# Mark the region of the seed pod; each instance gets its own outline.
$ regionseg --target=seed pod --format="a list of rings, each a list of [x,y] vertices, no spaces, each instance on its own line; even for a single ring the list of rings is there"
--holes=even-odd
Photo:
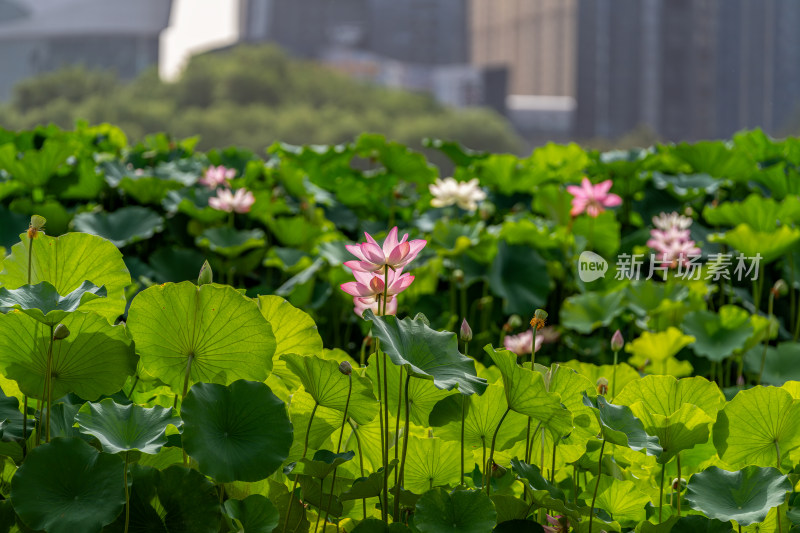
[[[62,324],[58,324],[54,329],[53,338],[55,340],[62,340],[66,338],[71,334],[67,327]]]

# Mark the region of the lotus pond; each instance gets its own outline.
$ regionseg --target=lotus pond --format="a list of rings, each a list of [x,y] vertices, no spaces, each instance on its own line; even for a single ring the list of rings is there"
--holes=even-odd
[[[556,532],[800,531],[800,139],[770,140],[760,131],[744,132],[729,140],[600,153],[572,145],[546,145],[526,157],[475,152],[449,142],[428,140],[423,153],[366,133],[347,145],[329,146],[272,145],[263,157],[237,148],[200,153],[192,141],[157,134],[134,146],[114,126],[79,124],[73,132],[51,127],[0,135],[0,531],[93,532]]]

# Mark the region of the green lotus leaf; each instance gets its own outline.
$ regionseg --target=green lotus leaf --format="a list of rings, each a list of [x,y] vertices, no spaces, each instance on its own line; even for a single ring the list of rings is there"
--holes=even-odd
[[[471,358],[462,355],[458,350],[456,335],[452,333],[436,331],[427,326],[422,319],[398,319],[394,316],[377,317],[368,309],[363,317],[373,323],[373,335],[381,340],[381,347],[396,365],[403,366],[413,375],[425,379],[432,379],[438,388],[450,390],[457,387],[462,394],[480,394],[486,389],[487,381],[477,377],[474,362]]]
[[[259,229],[247,230],[237,230],[228,226],[223,226],[206,229],[202,234],[196,238],[196,242],[197,246],[208,249],[229,258],[235,258],[252,249],[264,247],[266,243],[263,231]]]
[[[777,466],[788,458],[789,453],[800,445],[800,402],[794,400],[789,392],[781,388],[757,386],[751,389],[739,391],[736,395],[718,414],[713,430],[713,441],[721,459],[731,465]]]
[[[620,245],[621,224],[617,221],[614,211],[606,211],[595,217],[584,216],[573,218],[572,231],[573,235],[581,237],[586,240],[586,245],[587,249],[595,251],[605,257],[615,257]]]
[[[374,497],[379,496],[382,491],[384,475],[384,470],[381,466],[377,472],[371,473],[366,477],[362,477],[355,479],[350,487],[339,496],[340,501],[344,501]],[[389,476],[398,463],[398,460],[392,458],[386,471]]]
[[[656,188],[669,191],[675,197],[683,201],[702,198],[709,194],[713,194],[721,185],[721,180],[715,178],[707,174],[683,174],[671,175],[656,171],[652,173],[653,184]]]
[[[48,138],[43,141],[42,145],[23,150],[18,148],[12,143],[3,144],[0,148],[0,168],[2,168],[16,180],[30,188],[41,187],[47,183],[67,161],[77,147],[67,139]]]
[[[741,202],[724,202],[716,206],[708,205],[703,209],[703,216],[711,226],[736,226],[742,223],[759,232],[773,232],[777,227],[779,222],[790,223],[800,220],[800,200],[795,196],[790,196],[779,202],[772,198],[768,198],[754,192]]]
[[[660,363],[676,355],[681,349],[695,341],[694,337],[682,334],[678,328],[670,327],[665,331],[655,333],[646,331],[633,341],[625,345],[625,351],[632,354],[630,362],[633,366],[637,366],[639,362],[643,362],[647,360]]]
[[[461,400],[467,402],[466,415],[464,421],[464,443],[467,450],[484,447],[488,449],[501,418],[506,410],[505,392],[501,385],[490,384],[482,395],[473,395],[466,397],[454,396],[458,417],[440,428],[437,428],[436,435],[444,439],[460,442],[461,436]],[[500,451],[510,447],[520,439],[520,432],[524,433],[527,426],[527,417],[511,410],[504,420],[497,435],[497,444],[496,449]],[[467,464],[467,470],[471,469]]]
[[[687,314],[683,319],[682,327],[685,332],[695,337],[695,341],[690,348],[698,355],[719,362],[732,355],[736,350],[740,350],[753,332],[753,328],[750,322],[750,316],[744,309],[731,305],[725,305],[720,308],[718,313],[707,311],[697,311]]]
[[[12,478],[10,499],[18,516],[29,527],[35,530],[45,530],[49,533],[99,532],[119,515],[125,503],[123,484],[123,462],[120,457],[99,452],[80,439],[70,438],[58,438],[31,450],[20,468]]]
[[[560,365],[572,369],[587,378],[591,383],[596,384],[599,378],[604,378],[608,380],[609,384],[609,391],[614,391],[618,394],[632,381],[640,379],[640,375],[636,370],[626,363],[619,363],[614,370],[614,365],[598,365],[574,360],[570,360]],[[616,385],[613,383],[616,379]]]
[[[15,397],[8,397],[0,390],[0,438],[5,442],[18,442],[23,440],[23,415],[20,409],[20,401]],[[32,433],[35,421],[29,417],[24,438],[27,438]]]
[[[547,263],[536,250],[528,246],[513,246],[501,241],[498,245],[498,250],[489,272],[489,282],[492,292],[504,300],[504,312],[508,314],[518,314],[525,315],[530,313],[532,309],[544,306],[550,289],[550,279],[547,269]]]
[[[227,515],[232,518],[238,521],[241,525],[243,532],[248,533],[270,533],[278,526],[280,519],[279,512],[271,501],[262,495],[258,494],[253,494],[242,500],[230,499],[225,501],[224,508]]]
[[[685,300],[689,294],[689,290],[687,286],[675,284],[655,283],[648,281],[642,281],[634,280],[626,287],[626,306],[632,311],[641,317],[645,317],[657,309],[664,300],[672,302],[679,302]]]
[[[161,407],[145,408],[136,404],[120,405],[109,397],[98,403],[85,403],[75,417],[75,421],[81,432],[96,437],[99,441],[104,451],[108,453],[117,453],[137,450],[147,454],[157,454],[167,442],[166,430],[169,425],[180,427],[181,420],[173,414],[173,410]]]
[[[74,228],[81,232],[98,236],[108,240],[120,248],[131,243],[150,238],[164,229],[164,219],[156,212],[151,209],[139,206],[130,206],[121,208],[109,213],[99,213],[89,212],[77,214],[73,220]]]
[[[224,211],[218,210],[213,208],[208,205],[209,198],[216,195],[216,191],[204,188],[200,189],[195,187],[176,190],[170,190],[163,199],[162,205],[168,213],[180,212],[185,214],[195,220],[208,224],[224,220],[228,214]]]
[[[588,292],[583,294],[571,296],[565,300],[560,313],[560,319],[564,327],[586,334],[590,333],[599,327],[606,327],[625,310],[623,303],[625,291],[620,290],[605,294],[594,292]]]
[[[170,466],[161,471],[151,467],[135,464],[130,466],[129,483],[131,483],[130,500],[130,524],[129,531],[155,533],[214,533],[219,531],[221,519],[219,496],[213,483],[199,472],[177,465]],[[104,529],[103,533],[123,533],[125,513],[121,513],[113,524]]]
[[[53,343],[51,382],[53,386],[52,398],[56,399],[68,393],[72,392],[87,400],[96,400],[102,395],[110,395],[120,390],[128,377],[136,371],[137,359],[124,326],[112,326],[101,316],[93,313],[73,312],[61,321],[71,332],[67,338]],[[0,368],[5,376],[16,381],[24,394],[33,398],[41,398],[44,388],[50,332],[50,328],[20,312],[13,312],[0,316]]]
[[[643,407],[641,403],[637,403],[630,407],[633,412],[642,422],[647,433],[656,436],[663,451],[658,458],[658,463],[667,464],[676,454],[708,441],[710,433],[709,429],[714,420],[698,407],[687,403],[675,412],[668,415],[654,413]]]
[[[533,497],[536,499],[539,493],[544,493],[554,500],[565,500],[564,493],[558,488],[546,480],[541,474],[540,468],[536,465],[528,464],[516,458],[510,462],[514,471],[533,493]]]
[[[450,493],[443,488],[437,488],[424,493],[416,504],[416,511],[414,515],[414,525],[421,533],[440,533],[456,531],[460,533],[485,533],[491,531],[497,523],[497,514],[490,498],[483,491],[463,490],[457,490]]]
[[[323,232],[323,228],[317,224],[311,222],[304,216],[283,216],[281,217],[271,217],[267,218],[266,223],[270,230],[284,246],[300,248],[308,248],[309,244],[314,242]]]
[[[337,453],[327,450],[318,450],[311,459],[302,457],[293,470],[290,475],[297,475],[301,474],[307,476],[322,479],[326,477],[341,465],[353,459],[355,452],[351,451],[341,453]]]
[[[29,245],[33,241],[33,250],[31,266],[31,284],[37,284],[44,281],[51,283],[59,295],[67,295],[78,288],[87,280],[99,287],[105,287],[107,297],[88,301],[80,307],[82,311],[91,311],[99,314],[112,322],[124,312],[126,304],[124,290],[131,284],[131,279],[120,252],[112,243],[100,237],[83,233],[68,233],[56,238],[40,234],[31,242],[25,235],[21,236],[22,242],[15,244],[11,250],[11,255],[4,260],[4,271],[0,273],[0,284],[7,289],[16,289],[28,283],[28,261]]]
[[[293,442],[289,458],[297,461],[302,455],[306,434],[311,413],[315,404],[313,398],[301,387],[292,394],[289,403],[289,412],[294,430]],[[330,447],[329,440],[332,434],[340,430],[342,422],[342,414],[338,411],[321,406],[317,407],[308,437],[309,447],[315,449],[326,447]],[[371,450],[365,450],[366,454]]]
[[[504,494],[493,493],[490,497],[495,506],[497,514],[497,521],[499,525],[505,522],[516,521],[524,521],[531,511],[530,505],[522,499]],[[538,528],[537,532],[542,531]],[[534,522],[528,522],[530,525]]]
[[[700,376],[682,379],[678,380],[671,376],[650,375],[637,380],[629,382],[613,401],[617,404],[632,406],[637,403],[641,403],[643,407],[650,412],[664,416],[668,416],[676,412],[685,404],[691,404],[700,408],[710,417],[715,418],[717,413],[725,404],[725,397],[716,384]]]
[[[403,523],[397,522],[391,524],[387,524],[382,520],[374,518],[369,518],[362,521],[354,528],[352,533],[402,533],[411,532],[411,529]]]
[[[221,482],[242,481],[256,481],[266,478],[276,470],[288,456],[292,440],[292,427],[284,403],[274,395],[266,384],[240,380],[228,386],[200,383],[194,385],[183,401],[181,408],[181,416],[184,422],[182,441],[187,454],[197,461],[200,470]]]
[[[460,443],[444,441],[438,438],[431,438],[423,439],[410,435],[408,443],[407,457],[404,473],[404,488],[417,494],[421,494],[434,487],[452,485],[458,483],[460,479]]]
[[[257,302],[263,316],[270,323],[277,343],[275,357],[288,353],[300,355],[318,355],[322,353],[323,347],[323,342],[320,336],[315,322],[307,313],[293,306],[286,299],[272,295],[265,296],[258,296]]]
[[[686,498],[692,506],[710,518],[726,521],[734,520],[742,526],[763,522],[771,509],[783,503],[787,492],[792,491],[792,485],[787,476],[783,475],[775,468],[770,467],[764,468],[752,465],[735,472],[726,471],[714,466],[692,476],[688,483]]]
[[[306,391],[321,405],[342,412],[347,408],[348,417],[353,418],[358,424],[365,424],[376,417],[378,409],[378,403],[372,391],[372,383],[366,378],[359,375],[354,369],[349,377],[340,372],[338,363],[333,360],[328,360],[315,356],[304,356],[293,354],[284,354],[279,358],[286,362],[287,368],[293,372],[301,381]],[[352,382],[349,405],[347,399]]]
[[[556,438],[566,435],[572,431],[573,425],[573,418],[571,413],[562,405],[560,395],[548,392],[543,376],[539,373],[519,366],[516,362],[516,355],[507,350],[496,350],[488,345],[484,348],[501,372],[504,385],[505,396],[508,408],[537,421]]]
[[[641,420],[635,417],[628,406],[609,404],[603,396],[592,398],[583,392],[583,403],[593,410],[601,427],[601,431],[605,440],[614,444],[631,448],[635,451],[645,450],[647,455],[659,456],[662,451],[657,437],[647,435]]]
[[[746,275],[751,265],[751,259],[760,254],[761,258],[760,266],[769,263],[781,256],[794,247],[800,239],[800,229],[785,226],[781,226],[776,230],[768,232],[758,231],[745,224],[739,224],[733,229],[713,238],[713,242],[721,242],[729,245],[745,255],[744,268],[742,272],[743,279],[754,279],[754,272]],[[731,268],[731,276],[738,265],[738,256],[734,256]]]
[[[158,378],[177,392],[184,390],[187,383],[202,382],[231,382],[237,379],[265,380],[271,368],[276,342],[269,323],[265,320],[255,303],[231,287],[209,284],[198,287],[189,281],[176,284],[169,283],[159,286],[153,286],[139,293],[134,299],[129,310],[127,326],[133,338],[145,372]],[[187,364],[190,368],[187,381]]]
[[[154,280],[159,283],[189,281],[195,281],[202,266],[205,259],[204,255],[198,250],[194,248],[190,249],[171,246],[157,249],[149,258],[148,262],[154,273]]]
[[[310,476],[300,475],[298,477],[304,504],[312,506],[317,509],[318,514],[323,514],[328,513],[336,518],[340,517],[344,512],[344,506],[336,495],[331,493],[329,483],[323,488],[324,481]]]
[[[430,417],[435,406],[446,397],[458,402],[458,417],[460,421],[460,395],[455,391],[449,391],[438,388],[432,381],[424,379],[412,379],[409,383],[408,393],[410,412],[410,420],[414,423],[424,427],[429,425]],[[388,405],[391,413],[396,414],[400,412],[401,420],[404,416],[405,409],[404,402],[405,394],[400,398],[400,381],[402,378],[402,387],[405,387],[405,373],[401,376],[401,367],[390,363],[387,358],[386,373],[388,388],[388,401],[384,400]],[[378,356],[371,356],[365,373],[376,387],[383,383],[384,365],[378,362]],[[400,411],[398,411],[398,401],[400,401]],[[479,395],[470,395],[471,398]],[[380,368],[380,376],[377,374]]]
[[[597,494],[596,507],[605,510],[613,520],[623,525],[632,526],[645,519],[646,513],[645,505],[650,502],[650,498],[638,489],[634,482],[627,480],[622,480],[609,476],[601,475]],[[585,492],[579,496],[582,500],[591,501],[596,482],[596,478],[590,481]]]
[[[698,533],[733,533],[732,523],[708,518],[700,514],[679,517],[674,515],[657,525],[649,522],[642,522],[641,533],[681,533],[685,532]]]
[[[35,285],[25,285],[17,289],[9,290],[4,287],[0,287],[0,313],[6,313],[12,309],[16,309],[44,324],[50,326],[54,326],[61,322],[69,314],[80,309],[82,305],[95,299],[106,296],[106,291],[104,287],[98,287],[86,280],[76,289],[65,296],[59,295],[54,286],[48,282],[41,282]]]
[[[60,402],[53,404],[50,423],[51,438],[62,437],[76,437],[84,440],[90,443],[94,440],[92,437],[81,433],[79,429],[74,426],[75,417],[83,404],[79,402],[75,404]]]
[[[800,356],[800,343],[794,342],[783,342],[775,346],[768,346],[764,363],[763,375],[761,371],[761,365],[764,355],[763,346],[756,346],[744,354],[745,369],[756,375],[761,374],[761,382],[778,386],[784,385],[787,381],[800,379],[800,367],[796,364]]]

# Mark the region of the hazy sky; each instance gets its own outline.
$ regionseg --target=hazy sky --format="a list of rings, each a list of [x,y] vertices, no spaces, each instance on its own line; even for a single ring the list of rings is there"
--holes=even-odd
[[[175,77],[191,54],[229,44],[235,41],[238,33],[236,20],[238,12],[238,0],[173,0],[173,4],[170,25],[161,35],[161,58],[160,71],[162,78],[171,79]]]

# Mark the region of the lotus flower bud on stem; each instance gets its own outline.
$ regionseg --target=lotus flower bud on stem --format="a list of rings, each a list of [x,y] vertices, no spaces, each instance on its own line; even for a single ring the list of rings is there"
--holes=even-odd
[[[788,293],[788,286],[783,279],[778,279],[772,287],[771,291],[774,297],[777,298],[782,296],[786,296]]]
[[[460,269],[457,269],[453,271],[453,279],[456,283],[460,284],[464,282],[465,276],[465,275],[464,271]]]
[[[339,366],[339,370],[342,374],[347,376],[351,375],[352,371],[352,367],[350,363],[347,361],[342,361]]]
[[[462,321],[459,334],[460,334],[460,339],[465,342],[471,342],[473,335],[473,333],[465,317]]]
[[[599,377],[596,382],[597,392],[600,395],[606,395],[608,391],[609,380],[604,377]]]
[[[673,478],[672,482],[671,483],[672,490],[678,491],[678,492],[682,491],[686,488],[687,482],[684,478]]]
[[[611,347],[612,351],[617,352],[621,350],[625,344],[624,339],[622,335],[620,330],[616,330],[611,339]]]
[[[53,334],[53,340],[62,340],[66,338],[71,334],[67,327],[62,324],[58,324],[55,328]]]
[[[198,278],[197,285],[200,286],[205,284],[209,284],[213,282],[213,272],[210,265],[206,259],[203,264],[200,270]]]

